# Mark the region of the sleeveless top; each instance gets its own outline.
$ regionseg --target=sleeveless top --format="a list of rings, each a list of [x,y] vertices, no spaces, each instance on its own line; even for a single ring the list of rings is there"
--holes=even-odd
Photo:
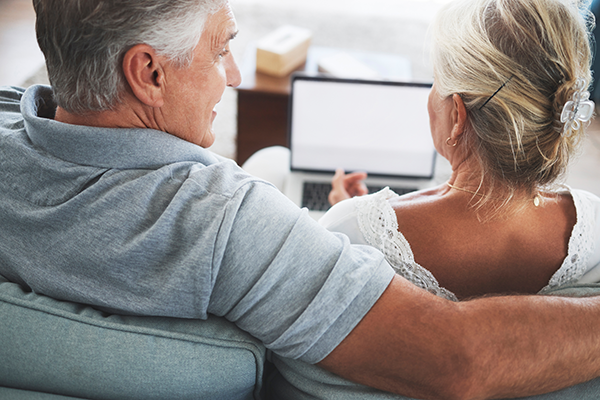
[[[335,206],[319,221],[328,229],[348,234],[353,242],[363,242],[379,249],[397,273],[416,285],[434,294],[449,300],[457,301],[455,294],[439,285],[432,273],[414,261],[414,256],[409,243],[398,229],[397,217],[388,200],[399,196],[387,187],[375,194],[352,198],[340,203],[346,203],[340,207]],[[561,266],[553,275],[547,285],[539,293],[541,294],[557,287],[578,282],[585,274],[596,267],[600,268],[599,241],[600,211],[600,199],[589,193],[564,186],[564,192],[572,194],[576,210],[577,220],[573,228],[568,246],[568,253]],[[354,207],[350,207],[346,202],[353,203]],[[361,233],[354,232],[357,228]]]

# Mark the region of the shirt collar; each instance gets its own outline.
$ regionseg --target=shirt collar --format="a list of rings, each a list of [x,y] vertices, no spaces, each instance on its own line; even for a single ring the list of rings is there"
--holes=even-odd
[[[53,99],[52,87],[36,85],[27,89],[21,100],[21,112],[23,116],[27,134],[34,144],[58,158],[81,165],[86,165],[104,168],[128,169],[133,168],[155,168],[176,162],[189,161],[208,165],[218,162],[217,157],[211,152],[201,147],[164,132],[151,129],[131,128],[105,128],[74,125],[58,122],[53,119],[57,106]]]

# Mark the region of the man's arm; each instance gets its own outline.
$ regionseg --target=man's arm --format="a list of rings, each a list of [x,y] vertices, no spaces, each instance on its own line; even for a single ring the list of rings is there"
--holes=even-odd
[[[579,299],[544,296],[495,297],[455,303],[437,297],[396,276],[382,296],[365,317],[337,348],[318,364],[345,378],[381,389],[413,397],[428,399],[476,399],[516,397],[550,392],[594,378],[600,374],[600,297]]]

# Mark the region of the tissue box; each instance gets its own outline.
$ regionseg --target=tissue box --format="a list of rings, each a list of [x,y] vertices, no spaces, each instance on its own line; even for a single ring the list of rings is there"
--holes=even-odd
[[[259,41],[257,44],[256,61],[256,71],[279,77],[286,76],[305,62],[312,35],[311,31],[307,29],[287,25],[279,28]]]

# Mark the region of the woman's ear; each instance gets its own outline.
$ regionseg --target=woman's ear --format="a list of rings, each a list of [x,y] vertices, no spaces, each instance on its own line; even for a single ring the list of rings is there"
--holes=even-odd
[[[466,125],[467,119],[467,115],[466,108],[461,96],[456,93],[452,95],[453,104],[452,117],[453,129],[452,127],[451,136],[453,140],[457,141],[464,132]]]
[[[153,48],[145,44],[139,44],[129,49],[125,54],[122,65],[125,78],[134,95],[141,103],[154,108],[161,107],[164,103],[163,91],[164,87],[164,71],[161,64],[162,58],[158,56]]]

